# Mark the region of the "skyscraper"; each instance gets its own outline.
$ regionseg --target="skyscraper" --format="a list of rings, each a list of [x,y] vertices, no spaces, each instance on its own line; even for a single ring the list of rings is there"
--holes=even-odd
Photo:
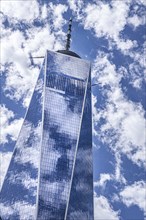
[[[55,52],[47,51],[30,103],[13,154],[5,179],[2,189],[0,202],[1,214],[2,219],[20,219],[59,220],[67,219],[84,220],[93,220],[93,181],[92,158],[92,129],[91,106],[91,78],[90,63],[82,59],[76,54],[68,50],[69,48],[69,39],[66,50]],[[67,38],[70,39],[70,31]]]

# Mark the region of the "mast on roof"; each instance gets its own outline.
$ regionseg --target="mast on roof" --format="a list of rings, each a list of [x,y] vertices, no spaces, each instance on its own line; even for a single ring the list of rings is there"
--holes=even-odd
[[[71,33],[72,22],[72,18],[70,18],[69,23],[67,35],[66,45],[65,49],[67,50],[65,51],[69,51],[70,47]]]

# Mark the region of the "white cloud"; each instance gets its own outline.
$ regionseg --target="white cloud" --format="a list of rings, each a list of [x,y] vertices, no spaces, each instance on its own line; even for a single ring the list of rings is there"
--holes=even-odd
[[[15,60],[18,63],[16,64],[22,66],[19,64],[27,65],[27,60],[23,50],[22,47],[21,47],[25,40],[23,33],[17,30],[17,31],[12,32],[2,38],[1,46],[1,50],[3,51],[1,59],[2,64],[6,63],[7,62],[11,62]],[[22,70],[24,71],[23,67]],[[18,58],[18,62],[17,60]]]
[[[139,4],[143,4],[142,5],[146,6],[146,4],[145,0],[137,0],[135,1]]]
[[[53,23],[53,25],[56,30],[61,28],[65,23],[65,19],[64,21],[62,14],[67,11],[68,7],[65,5],[60,4],[54,5],[51,3],[49,5],[53,13],[53,19],[52,17]]]
[[[96,104],[98,101],[97,97],[92,94],[92,114],[93,122],[96,121],[98,121],[100,119],[100,115],[98,113],[96,108]],[[96,132],[95,126],[92,126],[92,134],[96,136],[97,134],[97,130]],[[93,143],[93,147],[97,148],[98,150],[98,147],[94,144],[94,140]]]
[[[101,173],[100,176],[100,180],[96,182],[94,182],[94,185],[95,187],[98,186],[104,187],[107,181],[111,180],[111,178],[110,174],[106,173]]]
[[[117,48],[121,50],[124,55],[128,55],[132,49],[136,48],[138,45],[137,46],[137,41],[135,40],[133,41],[129,39],[125,39],[127,40],[118,38],[116,39],[117,47]]]
[[[6,174],[9,164],[12,154],[12,152],[0,152],[0,191],[3,184],[4,178]]]
[[[14,112],[13,112],[7,108],[6,109],[5,105],[1,105],[3,106],[0,106],[1,110],[0,109],[1,113],[1,143],[3,144],[8,143],[8,136],[9,136],[11,140],[15,141],[16,140],[22,124],[23,120],[22,118],[18,119],[13,118],[15,117]],[[11,123],[10,121],[11,119]]]
[[[130,108],[130,107],[133,109],[130,109],[132,114],[128,114],[125,118],[122,123],[122,138],[128,139],[128,141],[132,143],[132,144],[136,146],[140,146],[143,147],[145,143],[144,131],[145,127],[144,118],[144,113],[143,115],[140,107],[138,112],[135,108],[134,110],[131,105],[127,106]],[[137,109],[138,111],[138,108]]]
[[[99,1],[95,4],[88,4],[86,8],[85,9],[85,18],[84,22],[85,28],[89,29],[93,28],[93,29],[95,32],[96,36],[100,37],[104,36],[108,36],[115,39],[116,38],[118,37],[120,31],[122,31],[126,23],[126,17],[128,16],[129,6],[128,2],[120,1],[119,0],[117,5],[117,1],[112,1],[112,6],[111,8],[109,4]]]
[[[3,71],[6,75],[6,84],[4,90],[7,91],[6,95],[10,98],[18,101],[23,98],[23,104],[25,108],[28,102],[29,102],[32,91],[32,87],[33,88],[35,83],[38,76],[39,70],[37,67],[30,66],[30,61],[28,55],[25,51],[21,46],[25,41],[23,34],[19,31],[15,31],[9,36],[5,36],[2,40],[2,47],[1,49],[3,50],[2,57],[1,61],[3,65]],[[9,63],[9,66],[8,66],[4,64]],[[27,51],[28,52],[31,50]]]
[[[137,15],[135,13],[133,16],[128,18],[127,20],[130,25],[132,25],[132,26],[135,30],[139,25],[143,25],[144,23],[143,19]]]
[[[5,204],[0,203],[1,216],[5,217],[4,216],[6,217],[7,215],[7,217],[11,215],[13,212],[13,208],[12,208],[8,206],[3,205]]]
[[[29,30],[28,30],[27,34],[29,38],[24,43],[24,50],[26,53],[26,54],[30,52],[34,55],[37,56],[44,56],[46,52],[47,49],[54,50],[52,49],[56,49],[56,41],[57,41],[56,37],[52,32],[51,34],[51,29],[49,25],[47,24],[43,27],[33,27]]]
[[[10,17],[28,21],[33,20],[39,16],[39,6],[37,1],[33,0],[31,2],[31,5],[29,1],[24,1],[22,6],[22,2],[20,1],[1,1],[1,11],[6,15],[10,16]]]
[[[15,119],[15,115],[14,112],[5,107],[5,105],[1,105],[3,106],[0,106],[1,118],[0,122],[1,132],[1,144],[9,143],[8,142],[8,136],[12,141],[16,141],[17,138],[21,127],[23,122],[23,120],[22,118],[18,119]],[[0,183],[1,187],[3,183],[4,177],[6,173],[8,167],[12,154],[12,152],[0,152],[0,156],[1,160],[0,165],[0,178],[1,176]]]
[[[81,0],[68,0],[68,2],[70,9],[76,13],[76,17],[79,19],[82,18],[82,14],[81,16],[82,11],[81,11],[84,6],[84,2]]]
[[[140,79],[141,78],[136,78],[132,83],[133,87],[139,89],[141,89],[142,82],[142,78]]]
[[[22,98],[22,103],[24,107],[27,107],[30,100],[31,95],[36,81],[37,80],[38,72],[39,72],[38,68],[27,69],[26,75],[25,73],[23,76],[23,73],[18,71],[17,70],[17,66],[16,68],[15,63],[13,63],[6,69],[8,70],[6,80],[6,84],[3,90],[5,91],[6,96],[13,100],[18,101],[20,101]],[[31,74],[29,76],[27,73],[27,72]],[[15,71],[15,75],[14,73]]]
[[[137,205],[141,210],[146,212],[146,186],[144,181],[138,181],[140,182],[135,182],[135,183],[129,186],[126,186],[120,193],[121,198],[124,204],[126,204],[127,207],[134,205]]]
[[[1,215],[2,218],[8,218],[10,219],[13,215],[13,214],[17,216],[18,214],[20,220],[21,219],[29,219],[33,220],[35,219],[35,215],[36,205],[32,205],[28,203],[19,201],[19,202],[14,203],[13,205],[9,206],[5,204],[5,206],[2,202],[0,205]]]
[[[145,66],[144,57],[143,57],[145,53],[143,52],[145,51],[141,51],[141,52],[134,53],[134,52],[129,55],[134,59],[134,62],[129,65],[129,76],[128,76],[131,80],[130,79],[132,86],[133,84],[133,87],[140,89],[141,87],[142,82],[146,81],[145,80],[145,72],[146,74]]]
[[[6,28],[2,25],[1,51],[3,51],[1,59],[1,63],[3,64],[3,71],[6,75],[6,83],[5,90],[9,98],[18,101],[22,98],[24,107],[28,107],[27,106],[29,102],[33,87],[34,87],[39,71],[39,67],[34,67],[30,61],[30,52],[34,56],[44,56],[47,49],[53,50],[57,50],[62,48],[63,38],[65,34],[62,30],[62,28],[65,23],[63,16],[64,12],[66,12],[68,7],[66,5],[60,4],[55,5],[51,3],[39,8],[37,1],[32,1],[32,3],[26,2],[24,3],[23,8],[19,1],[13,2],[6,2],[2,1],[2,11],[8,16],[7,18],[11,20],[12,25],[18,26],[19,22],[23,19],[27,27],[25,30],[25,34],[20,30],[18,29],[14,31],[11,30],[11,26]],[[40,21],[45,24],[41,27],[37,27],[33,25],[33,20],[38,17]],[[40,64],[40,59],[34,59],[34,63]],[[1,14],[3,22],[6,16],[2,15]],[[29,29],[28,26],[28,20],[29,22]],[[9,64],[9,67],[6,65]]]
[[[108,46],[111,51],[115,47],[119,50],[125,55],[130,56],[133,60],[134,64],[136,61],[141,67],[145,68],[144,65],[145,64],[144,59],[145,55],[144,51],[144,47],[138,47],[138,40],[132,40],[124,35],[124,30],[127,25],[131,25],[134,30],[141,25],[145,25],[145,20],[144,9],[145,1],[141,0],[136,0],[133,4],[133,0],[123,1],[117,0],[113,0],[109,2],[98,1],[98,0],[93,3],[87,3],[81,0],[79,1],[73,0],[69,2],[70,8],[74,11],[77,20],[82,24],[84,28],[93,32],[95,37],[99,38],[102,37],[106,38],[108,41]],[[141,86],[142,80],[138,80],[135,74],[135,79],[131,82],[134,87],[138,89]],[[132,6],[132,16],[130,14]]]
[[[110,48],[112,48],[115,46],[125,54],[129,53],[133,48],[137,47],[137,41],[135,40],[133,41],[122,36],[122,32],[127,24],[135,24],[135,27],[137,27],[141,24],[144,24],[144,16],[141,18],[137,16],[129,17],[130,6],[134,3],[130,0],[126,1],[116,1],[114,0],[109,3],[100,1],[96,1],[93,3],[88,3],[88,4],[82,1],[78,1],[74,0],[73,1],[69,1],[70,8],[73,10],[76,15],[77,19],[81,22],[85,29],[92,30],[94,33],[96,37],[104,37],[108,39]],[[138,10],[139,12],[140,8],[140,6],[139,5]]]
[[[103,196],[99,196],[99,198],[96,194],[94,197],[94,219],[96,220],[100,219],[101,220],[118,220],[119,218],[119,214],[118,212],[113,210],[112,206],[110,205],[108,199]]]
[[[41,20],[45,20],[46,24],[50,23],[53,23],[49,25],[51,26],[51,29],[55,30],[54,33],[55,35],[60,32],[63,26],[66,22],[64,18],[63,19],[63,14],[68,10],[68,6],[65,4],[53,4],[51,1],[50,3],[46,5],[45,3],[44,5],[40,7],[40,15],[39,19]]]
[[[25,40],[24,36],[23,35],[20,31],[15,31],[11,33],[11,35],[6,36],[1,40],[2,46],[1,50],[3,51],[1,59],[1,63],[3,64],[3,71],[6,75],[6,84],[4,89],[7,93],[5,94],[10,98],[18,101],[23,98],[23,103],[24,107],[26,107],[26,103],[29,98],[30,98],[31,94],[31,89],[33,88],[38,75],[39,69],[36,67],[30,66],[30,61],[28,57],[28,53],[25,53],[24,48],[22,48],[22,44],[24,44]]]
[[[40,8],[41,18],[44,19],[48,18],[47,17],[48,12],[47,9],[47,5],[45,4],[41,7]]]
[[[114,173],[111,174],[107,173],[101,173],[98,181],[94,182],[94,186],[97,187],[101,187],[102,189],[103,190],[104,190],[108,181],[111,182],[109,181],[113,181],[120,182],[120,184],[123,183],[121,184],[126,184],[126,180],[122,174],[121,170],[121,166],[122,162],[121,159],[120,152],[116,151],[118,152],[114,152],[115,160],[116,161],[115,164],[115,169]]]
[[[96,75],[95,79],[96,79],[98,83],[102,86],[109,85],[109,89],[103,90],[103,96],[105,93],[107,97],[105,100],[107,106],[103,109],[97,109],[97,117],[95,114],[94,121],[97,126],[100,118],[105,118],[105,123],[101,127],[96,134],[102,141],[107,143],[114,152],[123,153],[131,160],[139,166],[145,166],[145,131],[145,127],[144,110],[141,105],[128,100],[123,93],[120,85],[120,81],[123,76],[119,74],[114,65],[109,61],[107,56],[102,54],[97,57],[94,68],[94,75]]]

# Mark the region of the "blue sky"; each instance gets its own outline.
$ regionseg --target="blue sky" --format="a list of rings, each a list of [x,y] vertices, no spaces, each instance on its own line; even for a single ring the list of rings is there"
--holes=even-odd
[[[146,178],[145,173],[146,163],[145,140],[145,110],[146,106],[145,99],[144,59],[145,37],[145,14],[146,4],[144,0],[106,0],[82,1],[84,0],[52,1],[19,1],[1,0],[1,53],[2,75],[1,106],[1,122],[2,130],[1,135],[2,143],[0,147],[1,161],[0,175],[2,184],[15,144],[17,138],[38,76],[42,60],[36,59],[32,62],[29,56],[44,56],[46,49],[55,51],[64,48],[67,29],[67,21],[72,15],[73,19],[71,50],[77,53],[84,59],[92,61],[92,81],[97,84],[92,91],[93,115],[93,141],[94,175],[94,212],[95,220],[105,220],[109,219],[116,220],[141,220],[146,218],[146,200],[145,182]]]

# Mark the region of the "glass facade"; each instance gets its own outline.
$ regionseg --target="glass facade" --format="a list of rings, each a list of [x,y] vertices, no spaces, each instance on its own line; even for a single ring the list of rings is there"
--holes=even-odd
[[[2,220],[7,219],[15,220],[20,219],[24,220],[25,219],[35,219],[36,200],[36,196],[38,181],[38,174],[40,147],[42,124],[42,104],[43,98],[42,96],[43,92],[45,63],[43,63],[31,100],[29,107],[27,112],[19,135],[16,144],[10,164],[3,184],[0,196],[0,215]]]
[[[90,63],[84,60],[59,53],[47,51],[44,63],[34,91],[30,105],[14,151],[14,152],[2,190],[2,194],[1,205],[6,205],[14,210],[10,216],[10,219],[22,219],[55,220],[76,219],[93,220],[93,187],[92,154],[92,129],[91,112]],[[32,207],[31,212],[24,215],[27,218],[22,218],[26,206]],[[16,214],[15,204],[19,202],[21,204]],[[3,213],[0,217],[6,217]],[[7,193],[7,197],[3,196]]]
[[[47,65],[44,107],[44,113],[43,134],[41,151],[39,184],[37,214],[37,219],[55,219],[59,220],[68,219],[80,219],[89,220],[93,219],[93,187],[92,164],[92,133],[91,110],[91,103],[90,74],[90,66],[89,62],[76,58],[61,54],[49,52],[47,55]]]
[[[81,126],[79,139],[76,156],[74,169],[73,176],[70,193],[67,212],[66,212],[68,220],[75,220],[79,219],[92,220],[93,218],[93,177],[92,156],[92,128],[91,107],[91,81],[89,76],[87,91],[83,113],[82,122]]]

